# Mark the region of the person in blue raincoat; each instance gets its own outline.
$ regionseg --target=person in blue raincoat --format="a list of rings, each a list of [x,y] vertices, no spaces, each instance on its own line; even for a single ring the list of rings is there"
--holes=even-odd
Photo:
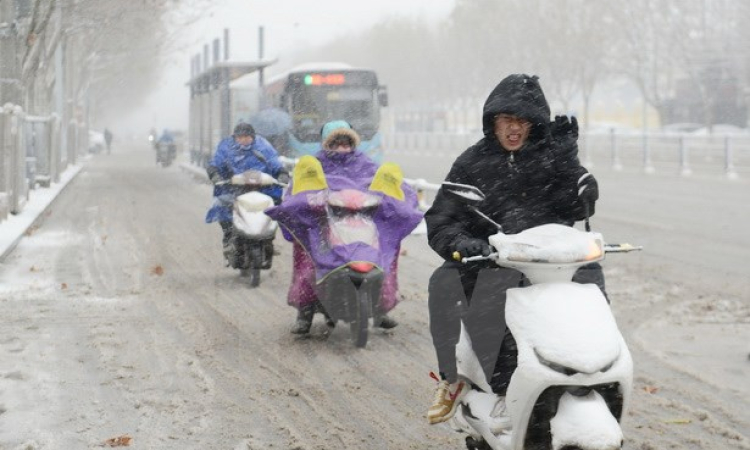
[[[243,187],[229,184],[216,185],[217,183],[231,179],[233,175],[242,173],[248,170],[257,170],[267,173],[283,183],[288,182],[290,176],[279,159],[277,152],[271,144],[261,136],[256,134],[254,128],[249,123],[239,123],[233,131],[233,135],[224,139],[218,144],[217,149],[207,168],[207,173],[210,180],[215,186],[213,193],[214,200],[205,218],[206,223],[219,222],[223,232],[223,249],[225,255],[231,253],[232,219],[232,207],[235,196],[244,193]],[[263,187],[260,191],[273,198],[276,204],[280,203],[282,190],[280,186]]]
[[[174,137],[170,130],[165,128],[162,133],[158,140],[159,143],[171,144],[174,143]]]
[[[174,136],[170,130],[165,128],[162,133],[156,141],[154,145],[154,149],[156,150],[156,163],[159,164],[160,160],[160,153],[159,146],[164,145],[169,153],[168,157],[170,161],[174,159],[176,153],[175,142]]]

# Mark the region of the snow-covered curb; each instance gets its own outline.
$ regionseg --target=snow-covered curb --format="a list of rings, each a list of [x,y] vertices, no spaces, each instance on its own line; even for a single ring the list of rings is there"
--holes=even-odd
[[[23,209],[19,214],[9,215],[7,219],[0,222],[0,262],[4,260],[13,250],[29,228],[33,226],[44,213],[53,201],[75,176],[79,173],[83,166],[79,164],[70,166],[61,174],[59,183],[51,183],[50,188],[39,188],[30,191],[28,202],[24,205]]]

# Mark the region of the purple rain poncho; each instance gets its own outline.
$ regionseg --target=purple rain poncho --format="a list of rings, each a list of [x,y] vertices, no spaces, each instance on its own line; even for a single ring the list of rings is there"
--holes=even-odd
[[[294,242],[293,271],[288,297],[288,304],[299,307],[316,302],[315,284],[332,271],[351,261],[369,261],[378,265],[385,273],[381,294],[381,309],[386,313],[398,303],[397,264],[401,241],[421,222],[422,214],[417,208],[418,204],[416,194],[410,186],[403,184],[404,201],[368,189],[378,166],[364,154],[356,150],[351,153],[334,153],[320,150],[315,156],[321,163],[328,185],[328,190],[356,189],[373,194],[381,198],[381,202],[372,219],[378,230],[379,250],[360,242],[329,248],[321,243],[325,236],[326,212],[325,201],[327,190],[307,191],[292,195],[292,185],[288,189],[282,204],[266,210],[267,214],[279,223],[286,239]]]

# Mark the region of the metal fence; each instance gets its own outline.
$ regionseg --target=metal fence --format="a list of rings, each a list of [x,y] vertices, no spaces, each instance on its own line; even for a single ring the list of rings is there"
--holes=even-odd
[[[696,174],[725,176],[729,178],[750,177],[750,135],[739,134],[731,135],[702,135],[651,133],[644,135],[620,135],[611,133],[585,136],[581,143],[581,158],[585,165],[605,165],[615,170],[634,169],[646,172],[675,173],[685,176]]]
[[[579,140],[580,157],[584,165],[609,167],[615,170],[634,170],[647,172],[674,173],[686,176],[694,174],[725,176],[731,178],[750,178],[750,134],[718,135],[669,134],[663,133],[633,134],[617,134],[613,132],[608,134],[594,134],[582,135]],[[481,136],[474,134],[423,132],[397,132],[387,136],[386,146],[401,152],[419,152],[423,154],[442,153],[455,157],[478,140]]]
[[[69,123],[66,135],[66,145],[63,145],[63,135],[58,116],[54,114],[45,117],[26,115],[20,106],[9,104],[0,108],[0,222],[6,219],[9,214],[18,214],[22,211],[33,190],[48,187],[53,183],[59,182],[60,174],[70,164],[74,164],[78,153],[84,153],[88,146],[88,137],[85,129],[74,122]]]

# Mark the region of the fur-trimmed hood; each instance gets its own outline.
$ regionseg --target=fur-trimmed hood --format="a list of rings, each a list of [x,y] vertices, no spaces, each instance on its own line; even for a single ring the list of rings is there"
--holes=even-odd
[[[322,146],[323,149],[328,149],[331,143],[339,136],[346,136],[353,140],[353,148],[357,148],[361,141],[360,135],[353,130],[348,122],[341,120],[327,122],[323,127],[321,132]]]

